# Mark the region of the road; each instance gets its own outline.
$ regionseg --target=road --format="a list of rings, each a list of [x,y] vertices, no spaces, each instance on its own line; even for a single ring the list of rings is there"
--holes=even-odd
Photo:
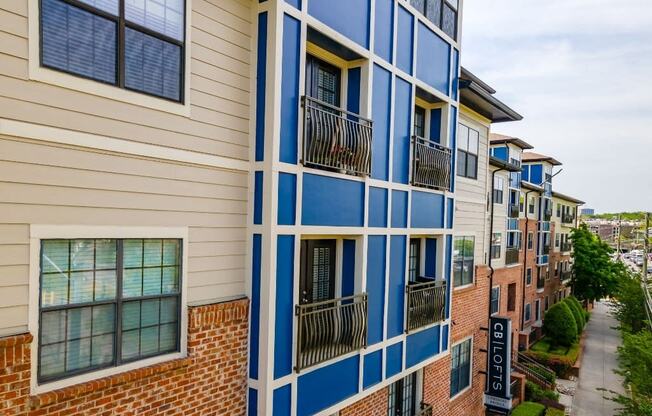
[[[616,403],[603,397],[603,392],[596,389],[601,388],[623,393],[622,378],[612,371],[617,368],[617,347],[621,342],[620,334],[615,328],[618,322],[610,315],[608,303],[603,302],[596,302],[591,318],[587,326],[587,336],[585,342],[585,346],[576,394],[573,400],[573,416],[611,416],[616,414],[616,409],[620,406]]]

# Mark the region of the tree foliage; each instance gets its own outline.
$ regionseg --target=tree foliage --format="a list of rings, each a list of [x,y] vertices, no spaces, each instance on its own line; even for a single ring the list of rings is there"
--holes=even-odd
[[[614,295],[615,301],[613,305],[614,314],[620,323],[622,329],[628,332],[637,333],[646,327],[647,316],[645,310],[645,296],[639,278],[631,273],[627,273],[618,277],[617,286]]]
[[[581,334],[585,324],[584,320],[583,313],[573,302],[568,299],[564,299],[563,301],[568,307],[571,312],[576,323],[578,335]]]
[[[543,329],[546,334],[555,345],[570,346],[576,341],[578,333],[577,325],[573,314],[565,302],[559,302],[551,307],[546,313],[544,318]]]
[[[571,281],[573,292],[579,299],[591,301],[613,295],[616,288],[618,278],[628,272],[622,263],[612,261],[610,255],[612,251],[610,247],[589,231],[586,225],[582,223],[580,227],[571,231],[571,238],[574,250],[573,255],[574,263],[573,268],[574,272]]]

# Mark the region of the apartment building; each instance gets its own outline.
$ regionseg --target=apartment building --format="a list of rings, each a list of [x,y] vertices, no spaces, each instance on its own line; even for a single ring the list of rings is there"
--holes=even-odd
[[[113,0],[11,0],[0,4],[0,315],[0,413],[13,415],[42,414],[244,414],[247,394],[248,308],[246,263],[251,101],[254,79],[251,52],[256,27],[251,21],[256,4],[238,0],[141,2]]]
[[[546,292],[544,301],[544,310],[561,298],[568,296],[571,289],[570,284],[570,280],[572,276],[572,259],[571,255],[572,247],[572,242],[570,238],[571,231],[578,226],[578,215],[579,207],[585,203],[578,199],[553,191],[553,198],[554,210],[553,221],[555,230],[553,239],[554,243],[551,259],[551,268],[549,273],[554,284]]]

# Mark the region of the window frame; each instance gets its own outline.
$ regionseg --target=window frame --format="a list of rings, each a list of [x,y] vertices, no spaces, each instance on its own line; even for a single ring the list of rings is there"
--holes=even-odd
[[[491,237],[490,251],[490,255],[491,259],[500,259],[502,255],[502,233],[498,232],[493,234]]]
[[[504,187],[505,189],[504,178],[501,176],[494,176],[492,191],[492,198],[494,204],[503,204],[504,200]]]
[[[526,279],[525,277],[526,286],[531,286],[532,284],[532,268],[528,268],[530,267],[526,268]]]
[[[449,378],[450,376],[449,391],[449,401],[452,401],[463,394],[470,389],[473,384],[473,368],[474,346],[474,340],[472,335],[468,337],[463,339],[456,343],[451,345],[450,352],[451,356]],[[461,348],[462,344],[469,342],[469,369],[468,384],[453,393],[452,389],[453,385],[452,375],[453,371],[453,356],[455,352],[455,348]]]
[[[534,250],[534,232],[532,231],[528,231],[527,240],[527,250]]]
[[[454,289],[458,289],[470,286],[475,283],[475,236],[467,235],[463,235],[459,236],[453,236],[453,252],[455,248],[455,241],[461,239],[462,241],[463,247],[465,247],[465,243],[468,239],[473,241],[473,247],[471,259],[470,261],[471,265],[471,280],[465,283],[464,278],[464,264],[470,260],[464,260],[464,253],[462,253],[461,267],[462,273],[460,283],[461,283],[458,287],[455,283],[455,264],[460,262],[460,260],[455,261],[455,257],[453,254],[453,285]]]
[[[492,287],[491,290],[490,311],[490,315],[492,316],[497,314],[500,312],[501,292],[501,287],[502,286],[498,285]],[[498,293],[497,294],[496,298],[494,298],[494,293]],[[494,310],[494,302],[496,302],[496,307]]]
[[[531,314],[531,303],[527,303],[525,304],[524,313],[524,322],[530,322],[532,317]]]
[[[461,122],[458,122],[458,138],[456,144],[457,158],[456,165],[457,165],[455,174],[460,177],[466,178],[472,180],[478,180],[478,172],[480,138],[480,132]],[[469,144],[471,139],[471,131],[477,134],[476,153],[471,152]],[[469,157],[474,157],[475,159],[474,171],[469,174],[469,162],[468,164]],[[466,138],[462,138],[461,133],[460,135],[461,130],[459,126],[463,126],[467,131]],[[459,148],[463,140],[466,140],[466,149]],[[459,171],[463,168],[463,173]]]
[[[409,239],[408,250],[408,267],[407,282],[417,282],[420,276],[422,276],[421,269],[421,238],[417,237],[413,237]],[[413,258],[415,262],[413,270],[412,266],[412,262]],[[414,272],[414,278],[412,278],[412,272]],[[413,247],[415,248],[415,252],[412,251]]]
[[[68,377],[39,382],[37,377],[39,364],[38,347],[30,348],[31,360],[31,371],[34,376],[30,378],[30,394],[35,395],[81,383],[89,382],[94,380],[176,359],[187,357],[188,319],[187,292],[188,238],[189,234],[188,227],[156,227],[122,226],[48,225],[31,224],[30,229],[29,301],[28,308],[28,330],[34,336],[33,345],[38,346],[40,333],[40,274],[41,240],[56,239],[180,239],[180,259],[181,265],[179,275],[179,297],[180,307],[178,351],[166,353],[126,362],[122,364],[90,371]]]

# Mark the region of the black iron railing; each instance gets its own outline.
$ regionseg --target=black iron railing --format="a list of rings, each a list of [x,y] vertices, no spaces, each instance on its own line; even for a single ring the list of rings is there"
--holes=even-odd
[[[570,242],[562,242],[560,245],[560,250],[563,252],[570,252],[572,247]]]
[[[518,248],[514,248],[508,247],[507,248],[505,252],[505,264],[508,265],[515,264],[519,262],[519,252]]]
[[[508,206],[508,214],[509,218],[518,218],[520,213],[519,206],[518,204],[511,204],[511,202]]]
[[[543,245],[542,248],[542,254],[544,254],[545,255],[550,253],[550,245]]]
[[[364,348],[367,344],[367,293],[363,294],[296,306],[296,314],[298,318],[298,343],[296,353],[296,364],[295,368],[297,372],[301,370],[336,357]]]
[[[410,283],[406,286],[407,320],[406,330],[408,333],[419,328],[444,320],[446,297],[446,282],[442,280],[438,280],[425,278],[419,278],[419,282]]]
[[[575,222],[575,217],[571,214],[562,214],[561,221],[563,223],[567,224],[571,224]]]
[[[543,214],[544,218],[544,221],[550,221],[550,220],[552,216],[552,210],[553,209],[549,208],[545,210],[544,210]]]
[[[303,96],[304,113],[303,152],[302,162],[304,165],[326,169],[354,175],[369,175],[371,170],[372,128],[372,121],[359,115],[336,107],[308,96]]]
[[[449,189],[451,180],[451,151],[450,149],[435,142],[417,136],[413,136],[412,141],[412,185],[417,186],[435,189]]]
[[[514,369],[520,373],[525,375],[527,380],[538,385],[538,386],[547,390],[554,389],[555,385],[556,377],[555,371],[550,368],[541,364],[533,359],[522,353],[518,352],[513,358],[512,364]]]
[[[562,271],[560,276],[560,280],[562,281],[566,281],[570,279],[572,276],[572,272],[570,271]]]
[[[416,416],[432,416],[433,414],[433,409],[432,405],[425,403],[422,402],[420,408],[416,414]]]

